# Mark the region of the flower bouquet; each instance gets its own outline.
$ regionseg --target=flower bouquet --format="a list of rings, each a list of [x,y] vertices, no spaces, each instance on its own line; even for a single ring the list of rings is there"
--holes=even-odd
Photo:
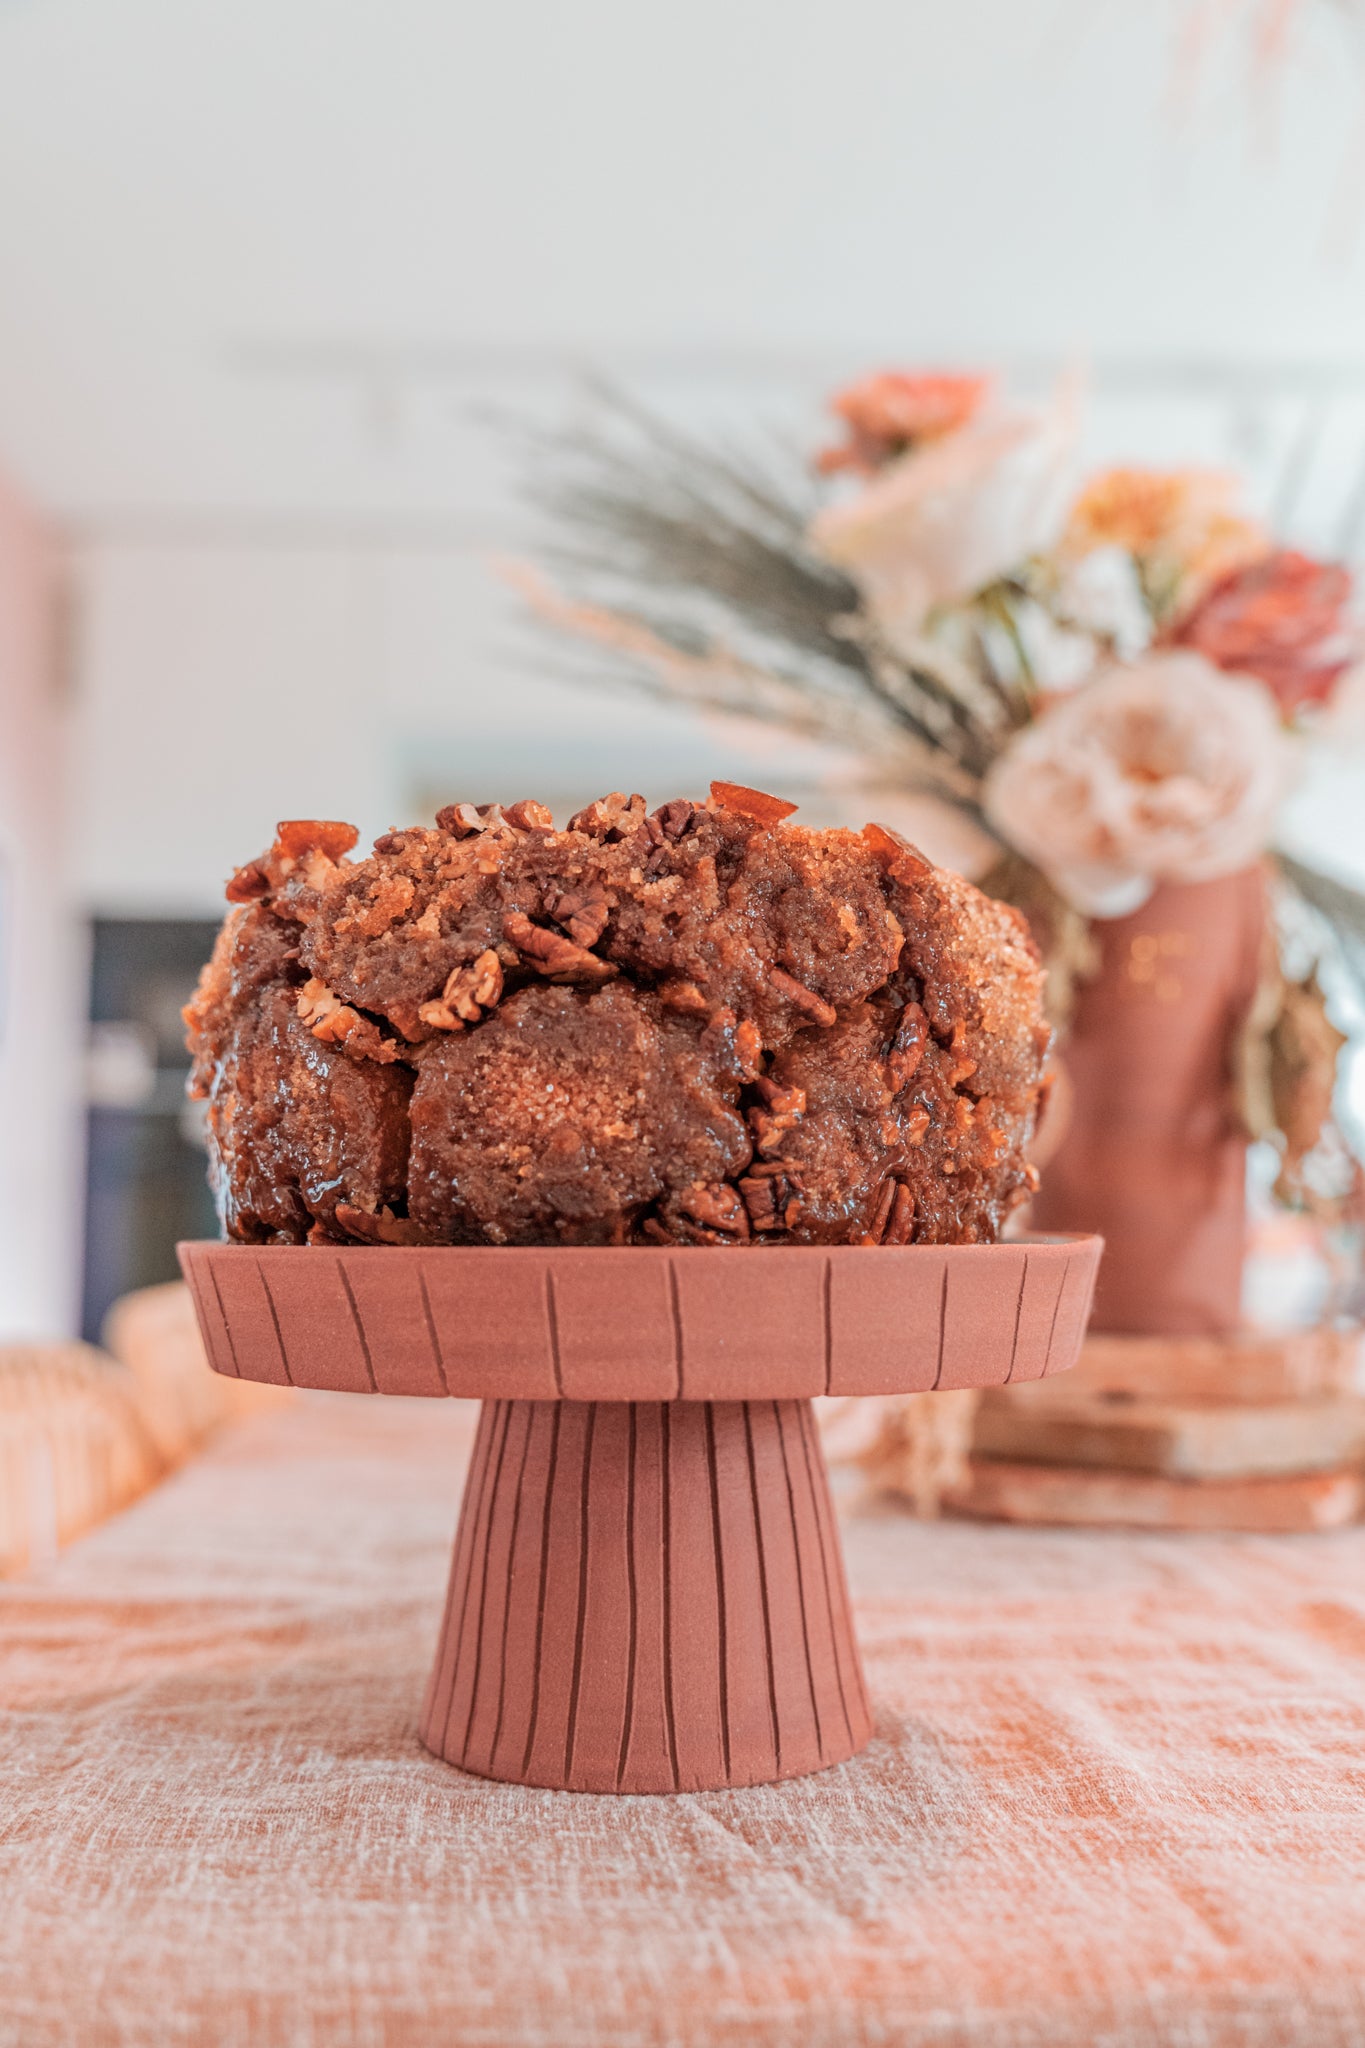
[[[618,399],[538,472],[537,494],[554,521],[546,556],[556,583],[523,579],[538,613],[615,654],[622,678],[667,699],[827,741],[864,762],[866,787],[930,795],[967,816],[991,851],[975,880],[1025,911],[1046,959],[1063,1056],[1034,1228],[1101,1228],[1108,1241],[1096,1317],[1101,1329],[1178,1335],[1227,1333],[1239,1323],[1248,1140],[1267,1137],[1278,1150],[1278,1198],[1336,1224],[1357,1218],[1361,1173],[1330,1114],[1339,1034],[1327,1019],[1319,974],[1365,976],[1365,895],[1273,848],[1278,815],[1310,745],[1345,731],[1365,703],[1365,636],[1349,571],[1282,546],[1244,506],[1236,478],[1204,470],[1119,468],[1077,477],[1080,392],[1067,382],[1040,408],[1009,403],[988,377],[880,373],[834,395],[840,438],[808,461],[700,444]]]

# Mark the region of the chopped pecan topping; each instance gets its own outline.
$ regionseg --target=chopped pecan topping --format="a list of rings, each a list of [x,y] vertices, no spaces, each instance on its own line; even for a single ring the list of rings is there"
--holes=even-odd
[[[374,1213],[343,1203],[338,1203],[334,1212],[335,1222],[347,1236],[360,1242],[378,1245],[419,1246],[437,1242],[431,1233],[409,1219],[395,1217],[390,1209],[384,1206]]]
[[[662,984],[658,990],[659,1000],[665,1008],[685,1015],[710,1016],[711,1003],[694,981],[672,980]]]
[[[760,1073],[763,1049],[761,1035],[750,1020],[738,1020],[735,1011],[726,1005],[712,1011],[698,1041],[701,1049],[731,1060],[742,1078],[747,1081],[752,1080]]]
[[[652,1242],[660,1245],[675,1246],[678,1240],[656,1217],[647,1217],[640,1226],[642,1235]]]
[[[547,899],[545,907],[549,915],[566,929],[572,939],[580,946],[590,949],[601,937],[610,915],[610,899],[599,883],[587,882]]]
[[[699,1043],[702,1049],[709,1052],[718,1052],[733,1040],[738,1021],[736,1012],[728,1006],[720,1006],[709,1014],[708,1021],[700,1036]]]
[[[274,851],[285,859],[297,862],[313,852],[320,852],[330,861],[337,862],[356,846],[359,836],[357,828],[343,821],[293,820],[279,822]]]
[[[629,837],[644,826],[646,815],[645,799],[636,793],[627,798],[622,792],[614,792],[576,813],[569,821],[568,830],[581,832],[599,841],[612,842]]]
[[[506,822],[518,830],[529,831],[552,831],[554,827],[553,813],[546,806],[534,800],[525,799],[506,807],[502,814]]]
[[[869,1245],[880,1244],[888,1221],[895,1195],[896,1182],[889,1178],[882,1182],[875,1207],[863,1243]]]
[[[338,997],[318,978],[312,976],[299,991],[296,1000],[297,1015],[319,1042],[340,1045],[354,1057],[371,1059],[381,1064],[390,1064],[401,1056],[401,1048],[398,1042],[385,1037],[374,1022]]]
[[[410,1044],[418,1044],[430,1038],[430,1030],[422,1021],[419,1014],[421,1005],[391,999],[385,1006],[385,1014],[389,1022]]]
[[[889,1178],[882,1185],[867,1233],[861,1241],[866,1245],[905,1245],[911,1241],[915,1212],[914,1196],[906,1183]]]
[[[764,826],[772,826],[780,823],[796,811],[797,806],[769,794],[727,781],[712,781],[710,788],[712,800],[715,807],[745,816]]]
[[[746,1239],[750,1236],[750,1219],[745,1203],[735,1188],[726,1183],[702,1184],[698,1183],[686,1190],[678,1199],[678,1207],[683,1214],[699,1225],[725,1236]]]
[[[484,821],[476,807],[468,803],[461,803],[443,807],[436,815],[436,823],[439,828],[457,839],[473,836],[483,831]]]
[[[784,1086],[765,1076],[755,1083],[757,1091],[775,1115],[787,1118],[789,1125],[806,1112],[807,1102],[806,1091],[797,1086]]]
[[[929,1110],[922,1105],[917,1105],[910,1113],[903,1126],[903,1141],[910,1146],[917,1147],[923,1143],[931,1122]]]
[[[657,825],[664,840],[674,841],[679,839],[688,831],[698,814],[697,807],[686,799],[676,799],[662,805],[649,822]]]
[[[900,1181],[896,1186],[895,1196],[883,1236],[882,1243],[890,1245],[903,1245],[909,1243],[912,1235],[915,1211],[914,1196],[906,1183]]]
[[[741,1073],[747,1079],[752,1079],[760,1073],[763,1050],[762,1037],[757,1025],[749,1018],[739,1022],[735,1032],[735,1051]]]
[[[756,1148],[761,1157],[770,1157],[780,1146],[785,1136],[805,1113],[807,1102],[805,1091],[797,1087],[783,1087],[762,1076],[754,1084],[765,1106],[750,1108],[747,1119],[754,1134]]]
[[[307,889],[319,890],[326,883],[338,862],[355,846],[359,835],[355,827],[340,821],[292,820],[280,822],[274,844],[266,854],[235,871],[225,890],[229,902],[240,903],[258,900],[278,891],[295,874]]]
[[[949,1047],[953,1060],[946,1077],[950,1087],[956,1088],[976,1071],[978,1063],[963,1051],[964,1026],[959,1022],[954,1024]]]
[[[504,991],[502,969],[497,953],[487,948],[474,961],[453,970],[445,984],[440,997],[421,1004],[417,1013],[422,1023],[439,1030],[455,1031],[480,1021],[484,1013],[496,1005]]]
[[[503,919],[503,930],[507,939],[542,976],[569,981],[603,982],[616,974],[616,968],[581,946],[557,933],[533,924],[522,912],[510,912]]]
[[[918,1003],[908,1002],[903,1009],[886,1063],[893,1093],[898,1093],[907,1086],[922,1062],[929,1034],[928,1018]]]
[[[226,886],[225,895],[229,902],[239,904],[257,900],[270,894],[273,886],[270,877],[262,860],[256,859],[236,870]]]
[[[805,1191],[799,1172],[779,1159],[755,1165],[739,1183],[739,1190],[754,1229],[760,1232],[794,1228],[801,1215],[800,1195]]]
[[[862,838],[883,872],[894,878],[908,883],[922,879],[933,872],[932,866],[916,848],[900,834],[891,829],[875,823],[870,823],[863,828]]]
[[[769,970],[769,984],[802,1014],[818,1025],[829,1027],[838,1020],[835,1008],[778,966]]]

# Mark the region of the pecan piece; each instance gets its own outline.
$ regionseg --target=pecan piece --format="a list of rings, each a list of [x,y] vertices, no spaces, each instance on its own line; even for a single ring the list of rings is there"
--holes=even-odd
[[[686,1015],[710,1016],[710,1002],[695,982],[683,980],[671,980],[660,985],[658,992],[659,999],[664,1008]]]
[[[914,1196],[906,1183],[898,1181],[890,1213],[881,1242],[888,1245],[904,1245],[909,1243],[912,1235],[915,1210]]]
[[[309,820],[288,820],[278,823],[276,839],[267,853],[236,871],[226,887],[229,902],[249,902],[276,893],[295,872],[307,889],[321,889],[342,857],[356,845],[359,835],[355,827],[341,821]],[[296,909],[292,915],[303,915]]]
[[[900,834],[891,829],[875,823],[870,823],[863,828],[862,838],[882,871],[892,878],[910,884],[932,873],[932,866],[916,848]]]
[[[747,817],[764,826],[774,826],[795,813],[798,806],[766,793],[729,781],[712,781],[710,787],[711,797],[715,806]]]
[[[698,814],[696,806],[686,799],[674,799],[661,806],[650,822],[657,825],[663,839],[673,841],[680,839],[688,831]]]
[[[546,806],[534,800],[526,799],[517,802],[505,808],[503,815],[506,822],[518,830],[529,831],[552,831],[554,827],[553,813]]]
[[[401,1048],[397,1041],[385,1037],[374,1022],[337,996],[319,978],[311,977],[299,991],[296,1000],[297,1015],[319,1042],[339,1045],[355,1057],[372,1059],[381,1064],[390,1064],[401,1056]]]
[[[952,1063],[947,1075],[948,1085],[955,1089],[972,1074],[976,1072],[978,1063],[963,1051],[964,1026],[959,1022],[954,1024],[948,1049],[952,1056]]]
[[[580,946],[590,949],[601,937],[610,915],[610,901],[604,889],[597,882],[586,882],[546,900],[545,908],[548,914],[567,931],[570,937]]]
[[[734,1009],[724,1006],[713,1011],[699,1037],[698,1044],[701,1049],[732,1065],[744,1081],[752,1080],[760,1073],[762,1056],[761,1034],[751,1020],[738,1020]]]
[[[646,811],[644,798],[636,793],[627,798],[623,792],[615,792],[591,804],[570,818],[568,828],[604,842],[617,841],[631,836],[645,824]]]
[[[297,861],[314,852],[322,853],[328,860],[336,862],[356,846],[359,836],[358,829],[343,821],[291,820],[278,823],[274,851],[287,860]]]
[[[395,1217],[389,1208],[383,1207],[373,1213],[345,1203],[338,1203],[334,1212],[335,1224],[349,1237],[363,1243],[402,1246],[427,1245],[436,1241],[430,1232],[409,1219]]]
[[[769,1157],[777,1150],[785,1136],[805,1113],[807,1102],[805,1091],[797,1087],[783,1087],[767,1077],[761,1077],[754,1084],[765,1106],[750,1108],[747,1119],[754,1134],[756,1148],[761,1157]]]
[[[436,823],[439,828],[455,838],[460,839],[476,835],[484,830],[484,821],[476,807],[468,803],[460,803],[443,807],[436,813]]]
[[[906,1183],[889,1178],[882,1184],[867,1233],[861,1242],[867,1246],[885,1245],[903,1246],[910,1242],[913,1231],[915,1204],[912,1192]]]
[[[760,1071],[763,1049],[762,1038],[758,1027],[751,1019],[740,1020],[735,1032],[735,1051],[741,1074],[747,1079],[753,1079]]]
[[[440,997],[421,1004],[417,1013],[421,1022],[439,1030],[455,1031],[480,1021],[485,1012],[496,1006],[503,992],[502,968],[497,953],[487,948],[473,962],[456,968],[448,977]]]
[[[906,1087],[921,1064],[928,1040],[929,1031],[927,1015],[919,1004],[908,1001],[903,1009],[886,1063],[892,1093],[899,1093]]]
[[[768,978],[770,985],[797,1010],[816,1024],[827,1027],[837,1022],[837,1013],[834,1007],[802,984],[780,967],[771,967]]]
[[[509,912],[503,919],[503,933],[520,955],[544,976],[569,981],[585,981],[600,983],[614,976],[617,971],[615,967],[569,939],[533,923],[521,912]]]
[[[794,1228],[803,1208],[798,1197],[805,1189],[799,1172],[781,1160],[758,1163],[737,1183],[753,1227],[756,1231],[769,1231]]]
[[[228,901],[235,904],[246,903],[266,897],[271,893],[273,885],[263,859],[256,859],[236,870],[226,885],[225,894]]]
[[[678,1197],[677,1205],[682,1214],[700,1226],[723,1235],[744,1240],[750,1236],[750,1218],[745,1204],[735,1187],[722,1183],[695,1183]]]
[[[342,1007],[342,1000],[333,994],[324,982],[312,976],[299,990],[296,1007],[300,1020],[312,1028]]]

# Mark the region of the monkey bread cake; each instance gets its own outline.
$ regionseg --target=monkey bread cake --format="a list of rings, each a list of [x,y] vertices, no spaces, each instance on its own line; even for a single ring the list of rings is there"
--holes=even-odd
[[[450,805],[431,827],[388,832],[355,860],[356,831],[338,822],[292,821],[227,887],[232,908],[187,1013],[194,1093],[207,1099],[212,1178],[227,1236],[247,1243],[780,1245],[992,1242],[1032,1182],[1026,1159],[1048,1041],[1039,961],[1019,915],[931,864],[890,830],[813,831],[789,823],[792,805],[720,782],[705,804],[609,795],[557,828],[542,804]]]

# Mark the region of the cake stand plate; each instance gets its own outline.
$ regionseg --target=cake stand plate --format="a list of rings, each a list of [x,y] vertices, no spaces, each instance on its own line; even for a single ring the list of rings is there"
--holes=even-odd
[[[447,1761],[487,1777],[530,1785],[600,1792],[667,1792],[771,1782],[844,1761],[867,1742],[871,1722],[811,1398],[992,1386],[1053,1373],[1074,1364],[1084,1335],[1101,1247],[1097,1237],[1053,1237],[990,1246],[767,1249],[275,1247],[190,1243],[178,1247],[211,1366],[227,1376],[352,1393],[477,1397],[484,1403],[463,1497],[440,1644],[419,1724],[423,1743]]]

